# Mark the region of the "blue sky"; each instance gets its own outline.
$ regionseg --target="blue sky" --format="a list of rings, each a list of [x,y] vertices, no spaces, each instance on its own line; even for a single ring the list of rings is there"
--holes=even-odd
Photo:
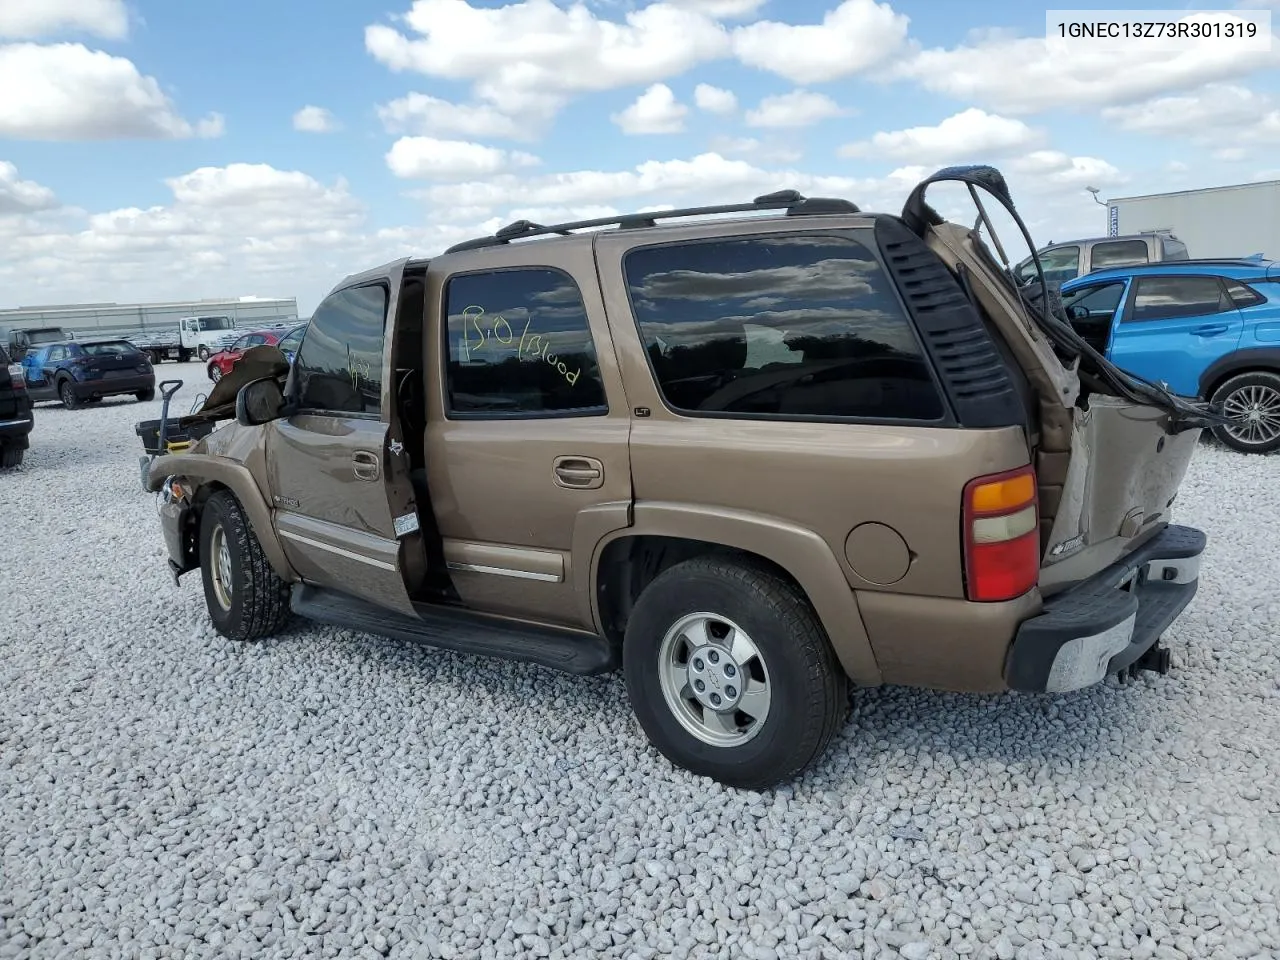
[[[1236,50],[1222,40],[1172,52],[1139,47],[1047,49],[1043,8],[1007,2],[940,3],[935,0],[593,0],[577,4],[555,0],[329,0],[201,5],[139,0],[0,0],[0,296],[0,305],[234,295],[297,296],[304,314],[341,275],[405,253],[423,254],[521,215],[570,217],[645,207],[737,200],[782,187],[845,195],[866,207],[894,209],[915,178],[947,162],[992,162],[1004,169],[1039,241],[1105,231],[1105,217],[1083,188],[1123,195],[1280,177],[1280,48]],[[294,116],[307,105],[324,110],[322,128],[296,129]],[[1164,8],[1131,0],[1128,9]]]

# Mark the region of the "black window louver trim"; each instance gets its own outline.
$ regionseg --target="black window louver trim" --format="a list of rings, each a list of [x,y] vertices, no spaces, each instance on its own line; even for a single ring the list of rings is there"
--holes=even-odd
[[[881,216],[876,218],[875,236],[888,271],[897,286],[961,426],[979,428],[1027,425],[1027,413],[1008,369],[979,312],[949,269],[925,243],[896,218]]]

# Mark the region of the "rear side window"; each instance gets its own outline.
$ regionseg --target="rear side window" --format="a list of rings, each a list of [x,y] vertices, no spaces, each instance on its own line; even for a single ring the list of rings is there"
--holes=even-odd
[[[446,288],[447,335],[447,398],[450,413],[475,418],[515,416],[597,415],[607,413],[607,403],[585,305],[577,284],[569,275],[557,269],[537,267],[464,274],[449,278]]]
[[[1210,315],[1231,309],[1232,305],[1222,284],[1217,277],[1207,276],[1145,276],[1138,278],[1131,321],[1138,322]]]
[[[295,388],[300,408],[329,413],[379,415],[381,410],[383,344],[388,296],[387,288],[380,284],[344,289],[326,298],[316,309],[294,365]]]
[[[865,245],[845,237],[792,235],[671,244],[634,249],[624,258],[624,272],[639,331],[664,399],[675,411],[722,416],[938,421],[945,415],[942,398],[920,344],[888,278]]]
[[[1037,252],[1047,283],[1063,283],[1079,275],[1079,261],[1080,251],[1078,246],[1070,245],[1045,249]],[[1034,259],[1028,265],[1028,279],[1038,279]]]
[[[1129,240],[1127,241],[1111,241],[1095,244],[1092,248],[1090,257],[1092,270],[1098,270],[1110,267],[1135,265],[1149,262],[1149,250],[1145,240]]]
[[[1163,238],[1163,256],[1165,260],[1180,260],[1184,261],[1189,259],[1188,248],[1182,242],[1172,238]]]

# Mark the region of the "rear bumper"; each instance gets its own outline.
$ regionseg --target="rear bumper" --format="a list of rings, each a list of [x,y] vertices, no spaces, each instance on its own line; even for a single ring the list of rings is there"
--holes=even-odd
[[[139,374],[135,376],[81,381],[71,381],[73,391],[77,399],[89,399],[124,394],[130,394],[145,390],[155,389],[155,374]]]
[[[1030,692],[1064,692],[1090,686],[1136,662],[1159,638],[1190,602],[1197,591],[1200,560],[1208,540],[1201,530],[1183,526],[1169,526],[1141,547],[1095,575],[1045,601],[1043,612],[1021,623],[1004,664],[1006,682],[1011,689]]]
[[[33,414],[29,411],[8,417],[0,418],[0,441],[6,445],[19,445],[25,450],[29,443],[28,437],[33,428],[34,422]]]

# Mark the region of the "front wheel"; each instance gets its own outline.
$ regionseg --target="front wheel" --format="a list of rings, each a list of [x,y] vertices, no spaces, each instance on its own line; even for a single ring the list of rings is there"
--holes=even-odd
[[[208,367],[208,376],[211,381],[215,383],[221,379],[222,373],[217,364],[210,363]]]
[[[59,386],[59,397],[64,407],[69,410],[73,410],[80,406],[80,402],[70,381],[65,379]]]
[[[732,787],[763,789],[795,776],[827,750],[847,711],[846,679],[819,620],[801,591],[777,574],[748,562],[706,557],[680,563],[663,572],[641,593],[627,625],[622,651],[628,695],[638,721],[653,745],[674,764]]]
[[[205,346],[200,346],[197,350],[197,357],[203,362],[207,362],[211,353]]]
[[[1240,374],[1228,380],[1215,391],[1211,399],[1216,404],[1221,404],[1224,413],[1233,419],[1233,424],[1215,427],[1213,432],[1217,439],[1232,449],[1247,453],[1269,453],[1280,448],[1280,375],[1265,370]]]
[[[222,490],[210,496],[202,512],[200,536],[200,560],[206,603],[213,626],[223,636],[236,641],[258,640],[277,632],[290,618],[289,584],[280,578],[271,567],[241,505],[230,491]]]

